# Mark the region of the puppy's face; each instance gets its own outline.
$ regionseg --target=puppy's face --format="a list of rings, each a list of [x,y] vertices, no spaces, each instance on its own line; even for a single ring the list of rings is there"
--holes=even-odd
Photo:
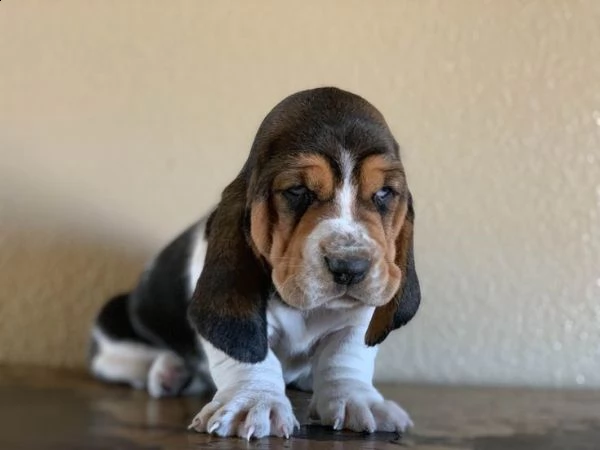
[[[403,168],[399,158],[396,144],[380,114],[367,102],[357,97],[331,105],[318,105],[299,112],[295,111],[294,120],[279,120],[277,127],[257,161],[258,166],[255,184],[260,192],[251,203],[251,239],[255,249],[271,266],[273,282],[283,301],[296,308],[306,310],[321,306],[336,308],[352,307],[361,304],[380,306],[388,302],[399,289],[402,274],[396,263],[396,242],[406,217],[408,194]]]

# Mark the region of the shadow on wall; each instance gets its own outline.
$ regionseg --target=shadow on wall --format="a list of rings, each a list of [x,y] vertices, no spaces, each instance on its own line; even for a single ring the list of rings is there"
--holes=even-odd
[[[0,363],[28,363],[67,367],[84,367],[90,326],[96,313],[107,297],[132,287],[149,255],[148,248],[144,251],[134,238],[126,242],[122,236],[115,238],[93,231],[93,227],[81,227],[61,221],[55,212],[65,206],[65,200],[55,199],[48,203],[46,196],[41,211],[32,207],[27,200],[27,188],[18,191],[13,188],[9,192],[24,192],[24,199],[7,199],[0,192],[0,287]],[[70,210],[76,209],[79,205],[69,204]],[[54,217],[47,212],[55,210]],[[1,184],[5,188],[6,178]]]

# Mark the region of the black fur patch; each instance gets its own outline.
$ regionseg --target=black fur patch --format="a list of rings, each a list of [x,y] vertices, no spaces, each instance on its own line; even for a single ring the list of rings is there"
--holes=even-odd
[[[407,258],[406,278],[400,298],[398,308],[394,316],[393,327],[395,329],[399,328],[407,324],[415,315],[419,309],[421,298],[420,285],[415,267],[414,254],[412,247]]]
[[[399,305],[394,317],[393,326],[394,329],[399,328],[407,324],[416,314],[419,308],[421,300],[421,295],[420,284],[415,265],[413,237],[411,235],[411,240],[408,252],[406,264],[406,271],[404,284],[399,301]],[[413,200],[412,196],[409,191],[407,200],[408,204],[407,219],[412,223],[414,228],[415,214]]]
[[[100,311],[96,320],[96,324],[105,336],[116,341],[120,341],[138,342],[146,344],[151,344],[148,340],[139,335],[135,330],[129,316],[128,306],[129,294],[126,293],[115,296],[106,303]]]
[[[130,296],[129,309],[135,331],[148,340],[155,346],[169,349],[186,359],[198,357],[198,352],[195,335],[186,318],[186,314],[188,303],[191,297],[189,290],[189,260],[198,224],[195,224],[180,235],[165,248],[159,254],[151,266],[142,276],[138,285]]]
[[[231,317],[225,317],[216,319],[208,314],[193,314],[192,318],[200,333],[213,345],[231,357],[241,362],[250,363],[257,363],[262,361],[267,357],[268,347],[267,328],[265,315],[264,311],[262,314],[254,316],[248,319],[238,319]]]

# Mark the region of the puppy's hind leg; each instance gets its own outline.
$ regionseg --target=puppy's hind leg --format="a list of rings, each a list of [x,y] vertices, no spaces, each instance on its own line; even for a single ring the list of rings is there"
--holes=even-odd
[[[199,394],[211,388],[206,368],[196,362],[187,361],[172,351],[153,344],[136,332],[130,320],[128,310],[128,295],[120,295],[110,300],[101,310],[94,325],[92,333],[92,343],[89,358],[90,371],[96,378],[109,383],[127,384],[137,389],[147,389],[149,394],[155,398]]]
[[[127,384],[135,388],[140,389],[145,388],[149,371],[153,363],[160,355],[162,351],[137,334],[133,328],[129,319],[127,308],[128,294],[113,297],[101,310],[92,329],[91,343],[88,362],[90,371],[95,377],[103,381],[111,383]]]
[[[171,351],[164,351],[155,359],[148,373],[147,388],[150,395],[156,398],[165,397],[194,395],[203,393],[212,388],[212,384],[209,378],[207,367],[192,367],[183,359]]]

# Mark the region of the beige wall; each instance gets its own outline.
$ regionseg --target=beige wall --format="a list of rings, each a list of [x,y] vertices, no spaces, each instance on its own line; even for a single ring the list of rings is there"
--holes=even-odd
[[[385,342],[378,364],[378,378],[449,382],[600,386],[600,1],[508,1],[220,1],[54,1],[4,0],[0,8],[0,361],[73,366],[83,365],[86,334],[92,316],[107,295],[131,285],[146,258],[209,207],[243,162],[260,119],[280,98],[296,90],[330,83],[363,94],[383,111],[404,149],[411,186],[417,202],[416,255],[425,299],[417,320]]]

